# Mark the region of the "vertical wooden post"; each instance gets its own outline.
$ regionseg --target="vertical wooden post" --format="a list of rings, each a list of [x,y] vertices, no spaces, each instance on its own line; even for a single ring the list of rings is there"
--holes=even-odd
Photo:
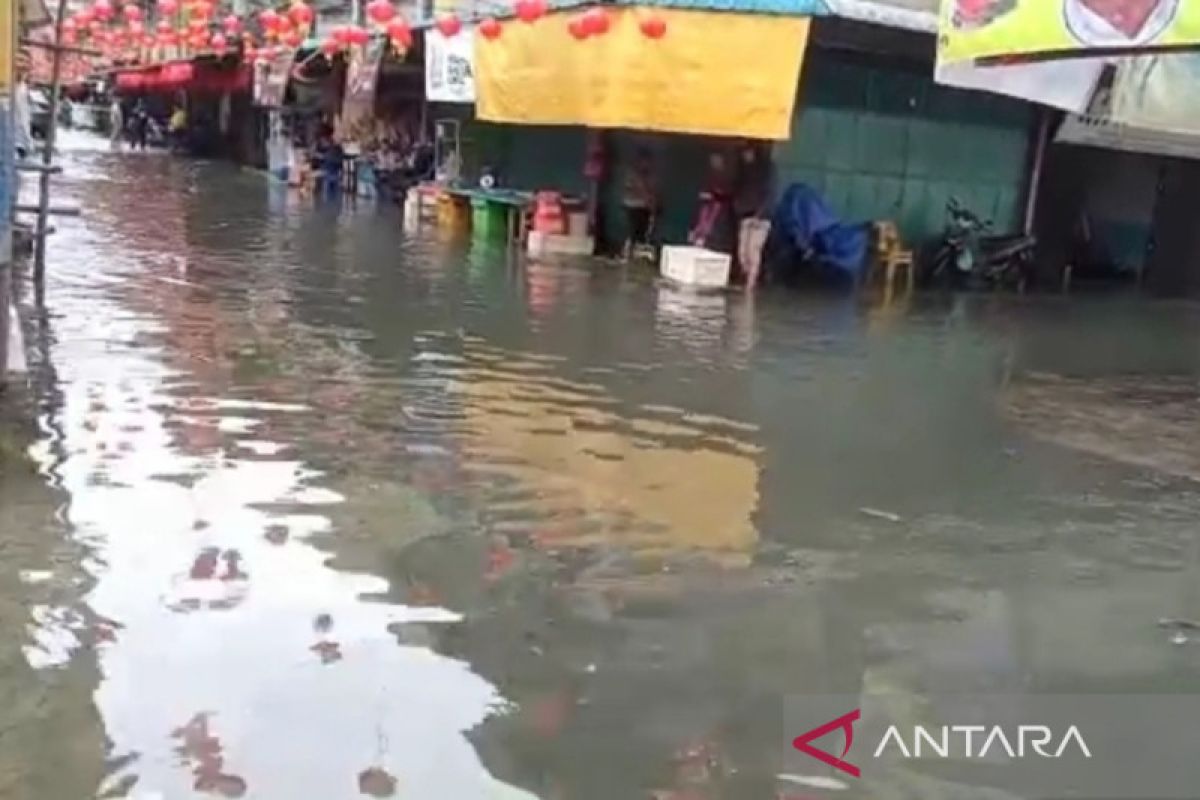
[[[50,116],[45,137],[42,162],[46,169],[42,170],[39,176],[39,194],[35,241],[34,266],[34,284],[40,289],[44,284],[45,262],[45,252],[47,233],[47,221],[49,206],[51,164],[54,156],[61,92],[62,51],[60,47],[67,5],[66,0],[58,0],[55,14],[51,79]]]

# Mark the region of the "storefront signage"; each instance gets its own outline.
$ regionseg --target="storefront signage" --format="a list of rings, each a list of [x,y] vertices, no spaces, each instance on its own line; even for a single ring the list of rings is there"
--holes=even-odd
[[[1127,50],[1151,47],[1194,47],[1200,44],[1200,0],[942,0],[939,24],[939,60],[945,62],[1001,56],[1053,53],[1067,56],[1100,50]]]
[[[465,26],[460,33],[453,37],[446,37],[435,29],[427,29],[425,39],[426,61],[426,96],[431,102],[474,103],[475,97],[474,30]]]
[[[295,49],[279,47],[270,59],[258,62],[255,68],[254,83],[254,103],[260,107],[277,108],[282,106],[295,54]]]
[[[356,48],[352,50],[347,76],[345,96],[343,100],[342,125],[352,128],[359,120],[373,118],[376,91],[381,64],[386,47],[386,40],[382,38],[373,38],[365,48]]]

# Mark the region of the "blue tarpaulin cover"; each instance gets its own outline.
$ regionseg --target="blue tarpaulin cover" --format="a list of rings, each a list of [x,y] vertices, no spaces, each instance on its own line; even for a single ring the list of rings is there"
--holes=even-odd
[[[803,183],[794,183],[787,188],[776,207],[772,219],[772,236],[776,245],[785,244],[793,251],[820,266],[831,268],[855,282],[860,279],[865,268],[869,239],[869,225],[864,223],[850,224],[842,222],[813,188]]]

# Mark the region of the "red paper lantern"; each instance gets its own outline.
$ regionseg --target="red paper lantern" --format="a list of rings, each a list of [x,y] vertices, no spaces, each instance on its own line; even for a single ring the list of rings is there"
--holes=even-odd
[[[207,28],[207,23],[201,19],[192,19],[188,21],[187,26],[191,31],[197,31]]]
[[[214,51],[218,54],[223,55],[227,47],[228,42],[224,34],[217,32],[219,33],[214,34],[211,41],[211,45]]]
[[[337,53],[342,49],[342,45],[336,40],[332,38],[325,38],[320,44],[320,49],[327,59],[332,60]]]
[[[258,20],[264,31],[269,33],[275,31],[278,27],[281,18],[279,14],[272,9],[268,8],[259,13]]]
[[[234,36],[239,32],[241,25],[241,20],[236,14],[228,14],[222,21],[222,26],[227,35]]]
[[[610,27],[610,22],[608,13],[604,9],[597,7],[593,7],[583,14],[582,22],[589,35],[602,35],[608,31]]]
[[[366,45],[370,39],[370,34],[366,29],[360,26],[352,25],[347,28],[345,35],[347,43],[351,45],[360,46]]]
[[[190,6],[190,13],[193,19],[207,20],[211,18],[216,5],[208,0],[198,0]]]
[[[289,8],[288,15],[291,20],[297,27],[310,25],[313,21],[314,15],[313,8],[301,0],[295,0]]]
[[[394,18],[396,12],[395,8],[389,0],[371,0],[366,7],[369,18],[378,25],[384,26]]]
[[[568,25],[568,30],[572,37],[579,41],[582,41],[588,38],[590,34],[586,26],[582,17],[573,18]]]
[[[444,36],[448,38],[456,36],[462,30],[462,23],[459,17],[454,14],[448,14],[438,18],[435,24],[440,33]]]
[[[502,25],[495,19],[491,17],[487,17],[479,24],[478,29],[481,35],[488,40],[493,40],[499,38],[502,33]]]
[[[282,37],[282,43],[288,47],[293,48],[298,48],[303,44],[304,36],[298,31],[293,29]]]
[[[127,26],[130,33],[136,36],[140,36],[144,30],[143,24],[139,21],[130,21]]]
[[[94,17],[99,20],[108,20],[113,16],[114,10],[109,0],[96,0],[92,7],[92,13]]]
[[[515,13],[520,20],[527,23],[532,23],[544,16],[547,10],[547,5],[545,0],[517,0],[515,7]]]
[[[394,46],[398,49],[406,49],[411,48],[413,39],[411,30],[405,19],[397,17],[391,20],[386,27],[386,33]]]
[[[161,15],[166,16],[174,15],[178,10],[178,0],[157,0],[157,8]]]
[[[141,8],[136,5],[128,4],[123,7],[122,11],[127,20],[134,21],[139,21],[143,19],[143,12]]]
[[[667,30],[667,24],[664,18],[657,15],[652,15],[641,20],[640,27],[641,32],[648,38],[657,40],[662,38],[665,34]]]

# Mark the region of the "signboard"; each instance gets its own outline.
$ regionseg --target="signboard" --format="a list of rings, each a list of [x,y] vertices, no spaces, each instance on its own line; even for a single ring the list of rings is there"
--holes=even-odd
[[[1068,55],[1107,50],[1125,50],[1150,47],[1183,47],[1200,45],[1200,0],[942,0],[939,24],[939,61],[952,62],[978,58],[1045,53]]]
[[[12,87],[13,56],[15,51],[16,39],[14,31],[14,0],[0,0],[0,94],[6,94]]]
[[[474,31],[470,26],[464,26],[463,30],[455,37],[446,37],[435,28],[427,29],[425,39],[426,65],[426,99],[437,102],[472,103],[476,100],[475,86]]]
[[[271,108],[277,108],[282,106],[296,51],[292,48],[278,47],[271,58],[257,63],[255,68],[253,97],[256,106]]]
[[[386,47],[386,39],[375,37],[363,48],[352,48],[348,68],[345,95],[343,101],[341,121],[344,130],[350,131],[362,120],[373,119],[376,91],[381,65]]]

